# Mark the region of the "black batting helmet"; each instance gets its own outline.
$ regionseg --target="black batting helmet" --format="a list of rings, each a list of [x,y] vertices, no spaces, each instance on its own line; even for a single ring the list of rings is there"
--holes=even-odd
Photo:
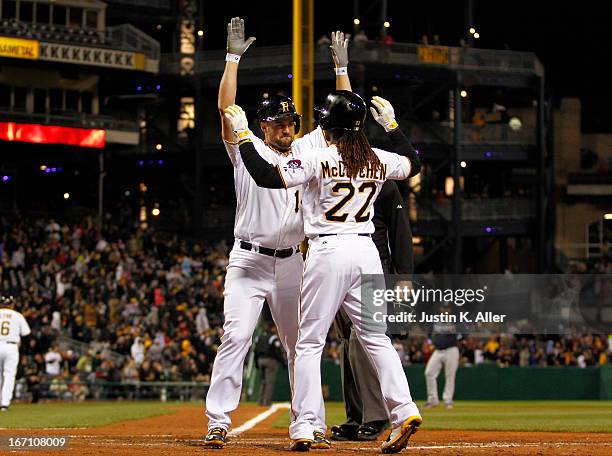
[[[364,100],[358,95],[352,92],[344,90],[335,90],[328,95],[323,105],[317,108],[319,115],[319,124],[323,130],[329,130],[336,129],[348,131],[359,131],[363,128],[366,116],[367,109]]]
[[[301,115],[296,112],[295,106],[291,98],[283,95],[273,95],[262,100],[259,105],[257,111],[257,117],[260,122],[276,120],[285,117],[292,116],[295,124],[295,133],[299,133],[301,122]]]

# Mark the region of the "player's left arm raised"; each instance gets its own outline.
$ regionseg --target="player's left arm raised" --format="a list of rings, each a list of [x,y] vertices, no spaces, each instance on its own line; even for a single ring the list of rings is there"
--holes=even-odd
[[[369,108],[373,117],[386,131],[393,145],[393,152],[408,158],[410,165],[410,172],[408,177],[412,177],[418,174],[421,169],[421,165],[419,157],[411,142],[401,130],[395,118],[394,109],[390,102],[381,97],[375,96],[371,101],[373,106]]]
[[[250,137],[250,131],[248,127],[248,122],[245,114],[241,107],[237,105],[233,105],[225,108],[225,116],[229,123],[238,141],[243,164],[253,179],[259,187],[274,189],[288,188],[298,186],[308,181],[314,174],[314,168],[304,163],[304,160],[293,160],[295,167],[290,170],[292,172],[286,172],[277,165],[273,165],[260,156],[255,147]]]

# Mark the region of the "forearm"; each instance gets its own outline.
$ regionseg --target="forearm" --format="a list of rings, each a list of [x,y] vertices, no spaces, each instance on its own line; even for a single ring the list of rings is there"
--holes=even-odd
[[[345,74],[341,75],[336,75],[336,90],[343,90],[352,91],[352,89],[350,81],[348,74]]]
[[[417,152],[414,148],[409,140],[399,127],[398,127],[388,132],[388,136],[392,144],[393,152],[406,157],[409,159],[411,166],[409,177],[412,177],[420,173],[421,167],[421,163]]]
[[[222,124],[222,137],[226,140],[233,140],[234,135],[227,121],[224,116],[224,110],[229,106],[235,104],[237,89],[237,81],[238,63],[226,62],[225,70],[222,77],[219,88],[218,101],[218,108]]]
[[[252,141],[248,137],[240,142],[239,148],[242,160],[248,172],[259,187],[274,189],[279,189],[286,188],[279,168],[269,163],[259,155]]]

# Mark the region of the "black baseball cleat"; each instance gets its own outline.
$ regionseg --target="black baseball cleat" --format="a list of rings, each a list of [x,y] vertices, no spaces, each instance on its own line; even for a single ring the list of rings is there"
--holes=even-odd
[[[330,439],[336,441],[356,441],[357,439],[358,425],[344,424],[331,427],[331,434]]]
[[[357,431],[357,440],[362,441],[373,441],[377,439],[389,426],[389,422],[386,420],[381,420],[377,421],[374,421],[367,423],[362,424]]]
[[[406,447],[410,438],[418,429],[422,422],[422,418],[419,416],[411,416],[398,426],[391,431],[386,441],[381,446],[382,453],[386,454],[397,453]]]
[[[313,436],[314,434],[314,439],[311,445],[311,449],[322,449],[326,450],[331,448],[331,442],[326,438],[324,433],[320,431],[314,431]]]
[[[219,427],[215,427],[210,429],[204,439],[204,446],[210,448],[221,449],[226,445],[227,441],[227,431],[224,429]]]
[[[313,440],[309,439],[295,439],[291,441],[290,446],[290,451],[302,452],[306,452],[310,450]]]

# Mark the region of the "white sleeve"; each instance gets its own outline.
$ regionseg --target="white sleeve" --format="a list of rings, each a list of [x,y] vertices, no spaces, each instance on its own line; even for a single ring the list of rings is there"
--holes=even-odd
[[[380,160],[386,169],[386,179],[395,180],[403,180],[408,178],[411,170],[411,164],[408,158],[404,156],[379,149],[374,149]]]
[[[239,145],[238,141],[234,142],[230,142],[224,139],[223,138],[223,142],[231,162],[234,167],[239,166],[242,162],[239,149]],[[250,138],[253,142],[257,149],[257,143],[263,144],[263,141],[252,132],[248,133]]]
[[[233,166],[236,167],[240,159],[239,157],[240,157],[239,151],[238,142],[229,142],[223,138],[223,142],[226,149],[228,155]]]
[[[315,150],[310,150],[302,154],[299,158],[291,160],[280,169],[280,173],[286,188],[298,186],[303,184],[309,181],[317,175],[318,168],[317,167],[318,162]]]
[[[27,336],[31,334],[31,330],[27,322],[27,321],[23,315],[20,315],[21,319],[20,332],[20,336],[22,337]]]

